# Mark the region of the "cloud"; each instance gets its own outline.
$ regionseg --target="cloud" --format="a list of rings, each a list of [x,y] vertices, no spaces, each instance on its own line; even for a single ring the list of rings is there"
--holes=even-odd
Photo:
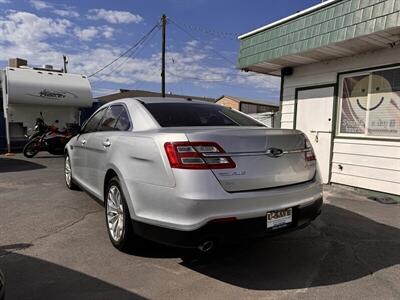
[[[185,50],[188,51],[195,51],[198,46],[199,42],[196,40],[190,40],[192,41],[188,41],[185,46]]]
[[[0,0],[0,4],[8,4],[12,2],[9,0]]]
[[[70,9],[54,9],[53,12],[55,14],[64,17],[78,18],[80,15],[77,11]]]
[[[11,57],[19,57],[26,58],[32,64],[38,65],[48,63],[60,67],[62,54],[69,55],[69,70],[74,73],[79,73],[89,75],[96,71],[105,64],[113,60],[126,50],[126,47],[108,44],[105,40],[112,38],[115,33],[115,29],[107,25],[99,26],[76,27],[70,20],[45,17],[40,17],[32,13],[12,11],[8,11],[5,15],[0,17],[0,61],[5,61]],[[210,47],[204,47],[196,41],[191,41],[167,51],[166,63],[167,75],[167,83],[176,83],[185,82],[206,88],[220,85],[243,86],[275,91],[279,90],[279,79],[262,75],[256,76],[236,70],[234,66],[220,66],[221,62],[217,60],[213,61]],[[138,57],[124,57],[96,76],[89,78],[95,86],[120,87],[137,82],[159,83],[160,79],[160,55],[157,50],[156,54]],[[103,37],[105,38],[98,45],[89,41]],[[74,43],[74,36],[80,39],[82,43]],[[63,40],[63,44],[57,41],[61,36]]]
[[[40,10],[48,8],[50,8],[53,6],[44,1],[38,0],[30,0],[29,2],[35,9]]]
[[[16,45],[20,45],[43,41],[46,38],[52,36],[57,36],[65,34],[67,29],[72,24],[67,20],[63,19],[59,20],[54,20],[50,18],[43,18],[31,13],[25,12],[19,12],[11,11],[4,19],[0,19],[0,42],[6,41]]]
[[[61,54],[52,47],[47,41],[47,39],[53,39],[57,37],[66,35],[68,28],[72,25],[69,21],[64,19],[60,20],[54,20],[50,18],[41,18],[32,13],[11,11],[4,18],[0,19],[0,60],[6,60],[11,57],[22,57],[40,64],[48,62],[54,59],[60,59]]]
[[[66,4],[60,4],[50,3],[40,0],[30,0],[29,3],[37,10],[42,10],[46,9],[50,10],[55,14],[62,17],[76,18],[80,16],[80,15],[75,9],[75,7],[64,5]]]
[[[91,26],[90,27],[82,29],[78,28],[78,27],[74,29],[74,32],[75,34],[80,40],[85,41],[89,41],[93,39],[94,37],[98,35],[98,31],[95,27]]]
[[[113,28],[109,26],[106,25],[101,27],[101,34],[106,38],[111,38],[113,36],[114,32],[114,28]]]
[[[98,88],[94,90],[93,95],[95,98],[101,96],[108,95],[116,93],[119,93],[120,91],[116,89],[102,88]]]
[[[74,33],[80,40],[85,41],[90,41],[92,40],[96,37],[100,36],[100,35],[108,39],[112,37],[113,37],[114,32],[114,28],[106,25],[104,26],[98,27],[90,26],[86,28],[82,29],[78,27],[74,28]]]
[[[211,87],[219,85],[248,86],[275,91],[279,90],[279,79],[274,77],[241,72],[233,67],[227,67],[211,66],[208,60],[207,50],[198,46],[198,42],[190,41],[184,45],[182,51],[168,51],[166,55],[166,66],[167,74],[166,79],[167,83],[190,82],[195,85],[203,87]],[[112,83],[120,85],[138,82],[158,83],[160,80],[160,54],[155,54],[145,58],[123,58],[108,68],[90,79],[95,82]],[[98,62],[107,62],[111,61],[121,53],[122,49],[118,49],[111,48],[96,49],[88,53],[83,53],[76,57],[74,61],[79,62],[75,67],[82,70],[87,74],[91,74],[102,66]],[[92,59],[91,57],[97,57],[97,62]]]
[[[133,14],[127,11],[108,10],[102,9],[90,9],[88,13],[87,18],[91,20],[104,20],[110,23],[114,24],[118,24],[125,23],[125,24],[132,23],[136,23],[136,24],[140,23],[143,19],[144,18],[137,14]]]

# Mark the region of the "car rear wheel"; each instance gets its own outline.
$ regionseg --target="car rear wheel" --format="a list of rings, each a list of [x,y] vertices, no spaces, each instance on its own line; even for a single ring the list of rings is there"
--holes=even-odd
[[[64,170],[66,187],[67,185],[68,189],[75,190],[79,190],[79,187],[75,183],[72,176],[72,167],[70,158],[68,154],[66,154],[65,159]]]
[[[105,208],[107,228],[108,233],[111,243],[119,250],[123,252],[128,252],[134,250],[139,247],[140,239],[135,234],[133,230],[129,211],[118,177],[113,177],[108,183],[105,195]]]

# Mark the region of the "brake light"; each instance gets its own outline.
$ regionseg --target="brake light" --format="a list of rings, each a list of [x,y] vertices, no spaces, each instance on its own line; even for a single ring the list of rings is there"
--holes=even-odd
[[[231,157],[224,155],[225,151],[217,143],[211,142],[167,142],[164,146],[168,159],[172,168],[185,169],[220,169],[235,168],[236,166]]]
[[[310,150],[305,152],[305,160],[308,161],[315,161],[316,159],[315,154],[312,147],[311,142],[307,139],[309,138],[305,137],[305,148]]]

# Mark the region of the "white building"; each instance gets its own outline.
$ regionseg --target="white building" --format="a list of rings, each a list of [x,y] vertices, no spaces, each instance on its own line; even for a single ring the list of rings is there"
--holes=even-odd
[[[93,102],[90,84],[86,76],[76,74],[66,73],[59,70],[53,70],[51,66],[44,68],[29,68],[25,66],[18,66],[16,67],[7,67],[3,70],[0,70],[0,104],[2,115],[0,118],[0,138],[3,145],[6,144],[7,148],[14,147],[20,147],[26,140],[26,135],[31,130],[35,123],[36,118],[40,117],[40,113],[42,113],[46,122],[50,124],[59,119],[59,128],[66,127],[72,124],[79,124],[79,108],[87,107],[91,107]]]
[[[241,45],[238,65],[241,69],[266,74],[281,76],[281,127],[302,130],[310,139],[315,149],[324,183],[336,183],[400,196],[400,0],[330,0],[317,5],[306,10],[240,36]]]

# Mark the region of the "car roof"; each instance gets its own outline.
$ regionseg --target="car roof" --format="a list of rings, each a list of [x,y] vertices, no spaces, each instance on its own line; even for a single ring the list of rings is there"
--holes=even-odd
[[[124,103],[128,103],[134,100],[144,103],[192,103],[208,105],[216,105],[216,104],[204,101],[198,100],[193,100],[190,98],[185,99],[183,98],[176,98],[164,97],[166,98],[160,97],[136,97],[134,98],[125,98],[112,101],[107,103],[107,105],[110,105],[123,102]]]

